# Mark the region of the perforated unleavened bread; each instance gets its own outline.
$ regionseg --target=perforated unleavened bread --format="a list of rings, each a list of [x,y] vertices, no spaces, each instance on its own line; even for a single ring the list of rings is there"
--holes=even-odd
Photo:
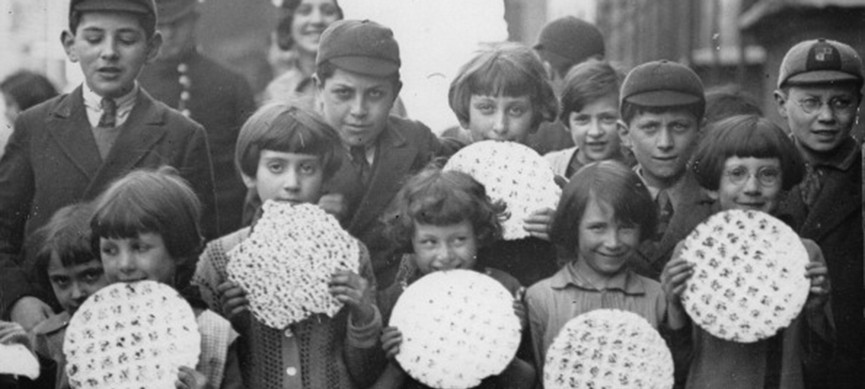
[[[786,326],[800,313],[809,292],[810,282],[806,276],[806,266],[809,260],[807,252],[798,235],[783,222],[765,213],[756,211],[728,210],[714,215],[698,226],[684,241],[680,257],[694,264],[694,272],[687,282],[682,298],[682,304],[693,321],[713,336],[732,341],[747,343],[767,338]]]
[[[71,318],[64,338],[63,351],[67,360],[66,372],[71,386],[75,388],[102,388],[107,389],[136,388],[174,388],[179,366],[196,367],[200,353],[201,339],[194,314],[189,304],[172,287],[153,281],[140,281],[133,283],[118,283],[107,286],[89,297]]]
[[[617,389],[638,388],[669,389],[674,385],[672,355],[660,335],[643,317],[631,312],[611,309],[599,309],[582,314],[568,321],[556,337],[547,352],[543,374],[546,389],[569,388]]]
[[[462,149],[450,158],[443,170],[459,171],[468,174],[485,186],[488,195],[494,200],[505,200],[510,217],[503,223],[503,237],[507,240],[521,239],[530,236],[523,227],[523,220],[535,212],[544,208],[556,208],[561,192],[560,188],[555,184],[553,170],[545,159],[529,147],[516,142],[488,140],[474,143]]]
[[[520,324],[513,308],[513,298],[501,284],[492,278],[481,273],[459,269],[431,273],[417,280],[406,289],[395,304],[389,325],[397,327],[402,334],[402,343],[396,359],[408,374],[426,385],[437,388],[465,388],[477,386],[483,378],[501,373],[513,358],[519,345],[521,335]]]
[[[328,283],[335,272],[342,270],[359,271],[359,249],[357,241],[341,227],[335,218],[313,204],[292,205],[288,203],[269,201],[263,205],[263,214],[254,227],[249,237],[228,253],[229,261],[227,267],[228,279],[236,283],[246,292],[251,311],[257,319],[269,327],[280,329],[318,313],[334,316],[343,305],[328,292]]]
[[[40,365],[36,358],[24,345],[15,343],[13,344],[0,344],[0,375],[5,375],[24,376],[34,380],[38,378],[40,374]]]

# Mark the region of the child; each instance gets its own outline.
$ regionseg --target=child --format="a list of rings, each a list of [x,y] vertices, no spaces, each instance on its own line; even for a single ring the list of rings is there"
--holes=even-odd
[[[0,316],[9,317],[29,329],[52,313],[52,308],[59,308],[50,292],[50,285],[34,283],[40,270],[32,266],[36,250],[31,234],[46,223],[59,208],[80,201],[90,201],[114,180],[137,168],[155,168],[166,164],[177,168],[202,201],[205,235],[210,238],[217,236],[213,175],[205,131],[201,126],[153,99],[137,84],[136,79],[142,67],[157,56],[162,40],[156,29],[156,7],[153,0],[71,0],[69,4],[69,29],[62,33],[61,39],[68,58],[80,64],[85,82],[70,93],[61,95],[22,113],[18,118],[0,164],[0,268]]]
[[[810,258],[806,274],[811,280],[811,293],[803,311],[790,325],[771,338],[748,344],[737,343],[715,338],[694,324],[692,332],[684,332],[685,336],[692,336],[693,349],[686,388],[804,388],[803,363],[813,348],[830,339],[828,317],[825,311],[829,284],[826,265],[819,247],[812,240],[802,239]],[[716,202],[718,210],[740,209],[761,211],[776,215],[781,197],[802,179],[804,172],[803,162],[791,140],[781,129],[766,119],[741,115],[722,120],[711,127],[695,152],[690,165],[699,183]],[[670,310],[670,328],[681,329],[690,323],[679,298],[693,272],[693,265],[675,255],[665,268],[661,278]],[[677,255],[682,245],[681,241],[676,248]]]
[[[660,283],[637,274],[630,267],[638,245],[654,234],[657,215],[648,190],[635,173],[618,161],[602,161],[587,165],[576,174],[564,188],[551,229],[552,241],[567,250],[573,259],[554,275],[530,287],[525,295],[537,372],[542,373],[547,350],[563,326],[571,319],[583,313],[597,309],[618,309],[631,311],[641,315],[657,329],[665,320],[666,304]]]
[[[194,192],[172,167],[163,167],[156,171],[136,170],[110,185],[96,201],[94,214],[90,224],[92,231],[91,241],[92,249],[100,255],[108,283],[148,280],[161,282],[173,287],[188,282],[183,276],[202,249],[203,239],[199,222],[200,214],[200,203]],[[179,371],[177,385],[182,388],[238,388],[243,386],[233,343],[236,334],[232,332],[228,322],[212,312],[196,307],[193,300],[193,306],[202,336],[202,349],[198,367],[182,366]]]
[[[45,271],[41,273],[52,287],[55,296],[63,310],[60,314],[55,314],[39,324],[32,331],[34,338],[34,351],[41,356],[54,361],[56,366],[55,382],[57,387],[67,382],[65,368],[65,357],[62,349],[66,327],[72,315],[87,298],[107,284],[100,259],[91,249],[90,219],[93,213],[93,205],[88,203],[78,203],[62,208],[55,213],[46,225],[37,232],[41,239],[41,246],[36,255],[36,265]]]
[[[478,249],[488,246],[501,237],[502,231],[500,223],[504,210],[504,203],[490,203],[484,187],[469,175],[454,171],[443,172],[439,168],[429,167],[409,180],[397,195],[392,211],[387,217],[387,234],[403,252],[410,252],[402,258],[396,281],[380,294],[379,305],[385,320],[389,320],[394,305],[407,286],[424,275],[440,270],[461,269],[475,270],[486,274],[499,281],[515,296],[514,309],[522,324],[525,324],[525,309],[521,300],[522,289],[518,281],[503,271],[479,266],[477,262]],[[385,371],[379,379],[375,388],[405,388],[424,387],[419,383],[409,378],[393,359],[398,352],[402,339],[400,329],[393,327],[386,327],[382,336],[382,345],[390,361]],[[488,378],[482,382],[481,387],[493,386],[498,387],[529,388],[533,386],[535,373],[530,364],[516,357],[500,376]]]
[[[458,76],[452,81],[449,91],[449,103],[464,130],[462,138],[469,142],[488,140],[512,141],[525,144],[529,134],[536,131],[542,122],[552,120],[556,117],[558,103],[546,75],[543,65],[531,49],[517,43],[502,43],[484,49],[461,68]],[[479,257],[482,266],[496,267],[516,276],[522,285],[529,285],[554,273],[557,267],[555,249],[549,242],[547,231],[553,210],[548,208],[538,211],[524,221],[525,228],[532,236],[528,238],[514,241],[501,241],[486,248]]]
[[[555,174],[566,179],[570,177],[583,166],[591,162],[609,159],[623,160],[617,129],[619,117],[619,86],[624,78],[623,74],[612,67],[608,62],[590,59],[577,65],[567,74],[561,98],[562,111],[559,118],[569,132],[576,146],[546,154],[545,158],[549,161]]]
[[[210,243],[200,258],[193,282],[198,286],[207,305],[231,320],[240,333],[242,373],[248,388],[308,387],[313,388],[350,388],[369,385],[384,363],[383,356],[376,346],[382,323],[380,314],[375,305],[375,279],[366,249],[361,243],[360,275],[350,272],[341,272],[333,275],[330,285],[332,295],[347,305],[333,318],[320,315],[293,324],[285,330],[273,329],[253,318],[249,311],[245,293],[239,286],[227,280],[227,253],[250,235],[251,228],[247,227]],[[272,200],[317,204],[322,196],[322,182],[329,178],[339,166],[336,134],[328,126],[303,109],[277,103],[262,107],[244,124],[239,135],[235,158],[236,165],[248,187],[255,190],[262,201]]]

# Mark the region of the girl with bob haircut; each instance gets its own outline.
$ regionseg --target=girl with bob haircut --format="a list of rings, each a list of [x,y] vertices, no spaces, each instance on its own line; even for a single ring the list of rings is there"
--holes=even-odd
[[[527,290],[526,299],[536,371],[542,372],[547,350],[564,325],[571,319],[581,314],[598,309],[617,309],[631,311],[643,317],[658,330],[665,321],[667,313],[665,297],[661,286],[657,281],[638,275],[630,266],[638,246],[653,235],[657,219],[656,208],[648,190],[636,173],[618,161],[608,160],[589,164],[576,173],[564,188],[552,225],[551,239],[568,253],[569,261],[556,274],[537,283]]]
[[[379,304],[384,322],[388,322],[394,306],[406,287],[423,276],[438,271],[457,269],[473,270],[487,275],[498,281],[514,296],[514,311],[525,329],[526,323],[525,308],[521,298],[523,290],[518,280],[501,270],[485,267],[478,260],[479,250],[492,244],[502,236],[501,220],[506,216],[504,202],[491,202],[483,185],[465,173],[454,171],[442,171],[438,166],[430,166],[408,180],[397,194],[390,211],[385,218],[386,234],[395,244],[398,252],[403,253],[395,281],[379,293]],[[389,360],[388,365],[373,387],[378,389],[387,388],[416,388],[424,386],[407,376],[394,359],[402,343],[402,334],[397,327],[385,327],[382,336],[382,347]],[[486,378],[479,387],[498,387],[531,388],[535,381],[535,371],[529,361],[527,347],[525,352],[519,352],[503,372],[496,376]]]
[[[512,140],[524,144],[528,134],[537,131],[541,122],[555,120],[558,110],[558,102],[543,65],[531,49],[523,45],[511,42],[506,42],[486,47],[460,69],[458,75],[451,83],[448,94],[449,104],[463,128],[469,129],[472,142],[493,138],[497,135],[491,134],[490,122],[483,120],[485,116],[501,110],[511,120],[499,137],[503,140]],[[519,100],[516,105],[501,98],[515,98]]]
[[[822,252],[813,240],[801,239],[810,259],[805,270],[810,282],[809,294],[803,310],[788,326],[769,338],[746,344],[716,338],[691,321],[681,304],[681,294],[694,272],[692,263],[681,257],[682,241],[677,245],[671,260],[664,268],[661,277],[670,313],[669,325],[676,335],[672,343],[680,346],[672,352],[689,358],[682,361],[687,372],[686,388],[728,387],[747,388],[773,387],[799,389],[805,387],[803,367],[817,356],[830,352],[834,336],[827,303],[829,295],[828,272]],[[715,210],[722,211],[736,209],[759,211],[778,216],[779,204],[783,196],[803,179],[804,164],[792,140],[779,127],[768,120],[754,115],[739,115],[712,123],[691,159],[691,167],[700,185],[716,201]]]

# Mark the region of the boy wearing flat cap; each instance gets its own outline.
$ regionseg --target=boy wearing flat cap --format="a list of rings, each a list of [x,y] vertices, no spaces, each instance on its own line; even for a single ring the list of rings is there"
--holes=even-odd
[[[791,48],[784,57],[779,71],[778,88],[774,93],[779,114],[786,120],[796,145],[806,162],[806,176],[802,183],[793,189],[781,205],[783,211],[791,216],[799,236],[816,241],[825,255],[831,282],[830,298],[835,325],[837,345],[831,355],[813,355],[805,370],[808,388],[860,388],[865,379],[863,372],[863,350],[865,346],[865,322],[863,318],[863,303],[865,296],[863,284],[862,168],[860,147],[849,133],[855,124],[862,96],[863,76],[861,58],[850,45],[827,39],[816,39],[801,42]]]
[[[382,233],[383,224],[379,220],[406,177],[418,171],[435,156],[453,152],[459,145],[450,143],[446,147],[424,124],[388,115],[401,88],[399,47],[391,29],[372,21],[342,20],[331,24],[322,34],[316,61],[317,105],[325,121],[336,130],[341,140],[343,163],[335,175],[325,186],[326,193],[343,197],[347,210],[343,225],[369,248],[378,286],[387,287],[394,278],[399,262]]]
[[[0,300],[0,313],[29,329],[48,316],[57,305],[49,285],[40,285],[32,264],[38,245],[33,234],[59,209],[71,203],[93,199],[111,182],[136,168],[155,168],[166,164],[176,167],[195,190],[203,205],[204,225],[210,237],[216,233],[216,211],[211,164],[205,134],[202,127],[153,99],[137,84],[136,79],[142,67],[156,57],[162,41],[159,33],[155,32],[156,8],[152,0],[71,0],[68,29],[62,33],[61,40],[69,59],[80,64],[86,82],[68,94],[59,96],[24,112],[19,117],[0,163]]]
[[[621,121],[619,125],[619,133],[622,144],[631,150],[638,164],[635,169],[653,197],[658,208],[658,223],[655,238],[641,245],[637,251],[641,258],[634,265],[641,274],[657,280],[672,254],[675,245],[703,220],[710,215],[710,199],[703,195],[697,181],[685,167],[696,144],[704,116],[705,102],[703,85],[697,74],[686,66],[673,62],[662,60],[642,64],[631,70],[623,82],[620,93],[620,103]]]

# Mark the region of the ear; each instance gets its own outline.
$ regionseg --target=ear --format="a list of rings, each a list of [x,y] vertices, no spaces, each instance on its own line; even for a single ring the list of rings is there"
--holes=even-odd
[[[73,48],[75,39],[75,35],[71,32],[66,30],[61,33],[61,43],[68,58],[72,63],[78,62],[79,59],[78,56]]]
[[[153,36],[149,39],[148,44],[148,51],[146,59],[146,63],[151,63],[158,57],[161,46],[163,42],[163,39],[159,31],[155,31]]]
[[[241,173],[241,177],[245,185],[248,189],[254,189],[256,186],[256,179],[245,174]]]
[[[776,103],[778,112],[780,116],[786,119],[788,115],[786,107],[788,96],[784,94],[784,92],[780,90],[775,90],[773,95]]]
[[[627,124],[624,121],[620,120],[617,123],[617,129],[619,136],[621,145],[626,148],[631,149],[632,145],[631,141],[629,137],[629,129]]]
[[[708,197],[714,201],[718,201],[719,198],[719,194],[717,190],[708,190],[704,189],[704,191]]]

